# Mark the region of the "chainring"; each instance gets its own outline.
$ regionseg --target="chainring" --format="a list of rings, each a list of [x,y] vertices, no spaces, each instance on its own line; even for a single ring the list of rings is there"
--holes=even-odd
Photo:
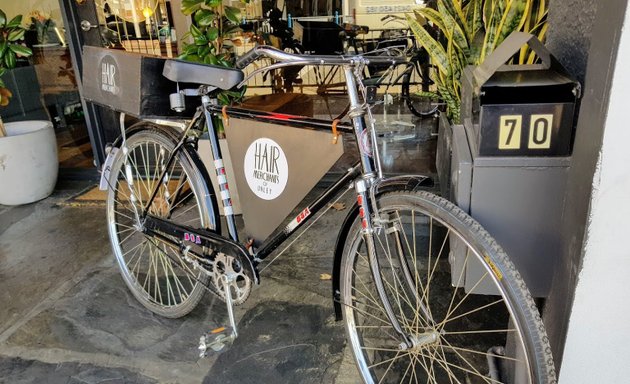
[[[248,276],[242,263],[236,258],[219,252],[215,257],[212,270],[209,272],[211,281],[210,282],[218,296],[225,301],[225,287],[222,277],[225,273],[237,276],[229,285],[233,305],[239,305],[246,301],[251,292],[252,285],[252,281]]]

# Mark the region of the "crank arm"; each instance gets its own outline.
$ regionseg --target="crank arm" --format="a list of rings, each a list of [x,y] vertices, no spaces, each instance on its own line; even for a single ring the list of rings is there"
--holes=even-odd
[[[225,300],[230,323],[230,327],[221,327],[214,330],[205,335],[201,336],[199,345],[200,357],[205,357],[209,348],[216,352],[220,351],[232,343],[238,337],[238,333],[233,308],[232,296],[230,286],[237,278],[237,274],[224,274],[222,278],[225,296]]]

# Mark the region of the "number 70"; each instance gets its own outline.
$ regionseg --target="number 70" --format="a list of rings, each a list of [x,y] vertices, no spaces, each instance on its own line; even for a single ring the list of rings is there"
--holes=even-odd
[[[527,149],[549,149],[551,146],[551,141],[553,122],[553,114],[535,114],[530,116],[530,126],[527,144]],[[503,150],[521,149],[521,141],[523,115],[504,115],[500,117],[498,149]]]

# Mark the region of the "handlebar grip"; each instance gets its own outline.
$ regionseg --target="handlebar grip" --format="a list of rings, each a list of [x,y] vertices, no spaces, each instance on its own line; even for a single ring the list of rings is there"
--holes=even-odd
[[[259,58],[261,55],[257,50],[255,46],[254,48],[247,52],[236,60],[236,68],[241,69],[245,68],[247,66]]]

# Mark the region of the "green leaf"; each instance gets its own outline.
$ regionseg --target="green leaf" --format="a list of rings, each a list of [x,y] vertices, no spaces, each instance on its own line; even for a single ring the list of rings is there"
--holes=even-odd
[[[21,29],[15,29],[10,32],[7,39],[9,40],[7,41],[14,42],[20,40],[24,37],[25,31],[26,30],[19,28]]]
[[[230,103],[230,97],[225,92],[221,92],[217,94],[217,97],[221,105],[229,105]]]
[[[241,20],[241,13],[239,8],[226,6],[225,9],[225,14],[228,19],[232,22],[236,24],[239,24]]]
[[[198,55],[194,54],[188,54],[185,59],[188,61],[202,63],[203,61]]]
[[[8,43],[5,39],[5,41],[0,42],[0,59],[2,59],[4,55],[8,48]]]
[[[18,27],[21,25],[22,21],[22,15],[17,15],[5,26],[8,28],[13,28]]]
[[[200,46],[207,46],[208,42],[208,40],[205,35],[202,34],[201,36],[195,37],[194,41],[195,45]]]
[[[222,0],[205,0],[205,4],[206,6],[215,8],[220,6],[222,4]]]
[[[205,0],[183,0],[181,5],[181,9],[182,13],[186,15],[190,15],[199,9],[200,9],[204,1]]]
[[[196,54],[198,50],[198,48],[196,45],[192,44],[186,44],[183,50],[183,54],[185,55]]]
[[[15,53],[10,50],[8,50],[5,54],[3,59],[6,67],[10,69],[15,67],[16,65],[17,59]]]
[[[209,41],[215,41],[219,36],[219,32],[218,28],[214,27],[209,27],[206,32],[206,36]]]
[[[216,14],[213,12],[209,10],[205,9],[199,9],[195,14],[194,18],[197,24],[201,27],[207,27],[213,24],[213,23],[216,19]]]
[[[217,65],[218,63],[217,57],[213,54],[207,54],[204,58],[204,63],[212,65]]]
[[[25,57],[31,56],[33,51],[29,48],[18,44],[11,44],[9,48],[16,54]]]
[[[200,57],[204,58],[204,62],[206,57],[209,54],[211,49],[210,46],[206,45],[207,46],[203,46],[197,47],[197,55]]]
[[[0,68],[0,77],[5,76],[3,75],[7,72],[7,68],[1,67]],[[1,78],[0,80],[0,87],[4,87],[4,84]]]
[[[198,37],[202,35],[202,33],[195,25],[191,25],[190,30],[189,29],[191,36],[194,38],[192,39],[197,39]]]
[[[3,28],[6,24],[6,15],[0,8],[0,24]]]

